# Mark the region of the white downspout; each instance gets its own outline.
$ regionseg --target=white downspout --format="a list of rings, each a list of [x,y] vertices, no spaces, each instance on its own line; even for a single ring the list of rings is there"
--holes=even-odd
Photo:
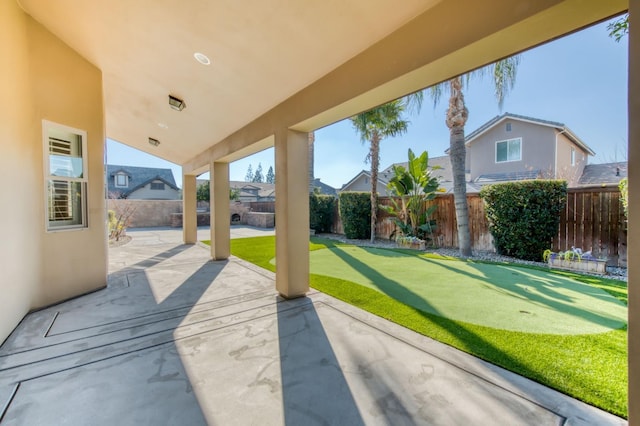
[[[563,131],[556,132],[555,143],[554,167],[554,179],[557,179],[558,163],[558,136],[566,132],[566,129],[561,130]]]

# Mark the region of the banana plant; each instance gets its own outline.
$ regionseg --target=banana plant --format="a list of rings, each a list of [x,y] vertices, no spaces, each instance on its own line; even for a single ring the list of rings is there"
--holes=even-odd
[[[394,175],[390,180],[387,186],[393,196],[398,198],[391,197],[391,206],[379,206],[393,217],[397,228],[403,236],[413,236],[428,240],[435,229],[435,221],[430,219],[437,206],[427,206],[427,201],[434,199],[439,187],[438,179],[432,175],[432,170],[437,170],[439,166],[429,169],[428,164],[428,154],[426,150],[417,157],[410,148],[408,154],[408,163],[406,168],[400,165],[393,165],[393,171]]]

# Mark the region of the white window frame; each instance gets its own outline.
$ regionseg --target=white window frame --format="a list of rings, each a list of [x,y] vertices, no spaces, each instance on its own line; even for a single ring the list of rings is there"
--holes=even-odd
[[[509,162],[513,162],[522,161],[523,143],[521,136],[520,138],[512,138],[504,140],[496,141],[495,144],[494,156],[494,160],[496,164],[500,164]],[[507,159],[503,161],[498,161],[498,144],[503,143],[507,143],[507,148],[508,150],[508,141],[519,141],[520,148],[519,153],[520,154],[518,159],[509,159],[509,155],[507,150]]]
[[[571,166],[575,166],[576,164],[576,151],[574,147],[571,147],[570,152],[570,156]]]
[[[44,178],[43,183],[44,205],[44,223],[46,232],[54,232],[80,230],[88,228],[88,173],[87,131],[82,130],[46,120],[42,120],[43,136],[43,158]],[[82,177],[62,176],[51,175],[50,166],[50,133],[55,130],[73,134],[79,136],[81,140],[82,160]],[[68,225],[55,225],[50,221],[49,214],[49,180],[61,181],[70,183],[80,183],[81,199],[81,211],[80,215],[81,223]]]
[[[119,172],[114,175],[114,187],[121,188],[127,188],[128,186],[128,175],[125,173]],[[124,177],[124,184],[122,185],[118,184],[118,178],[120,177]]]

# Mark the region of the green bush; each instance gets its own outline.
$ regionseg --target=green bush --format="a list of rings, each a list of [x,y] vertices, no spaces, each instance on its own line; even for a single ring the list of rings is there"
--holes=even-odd
[[[371,206],[370,193],[366,192],[341,192],[339,196],[339,210],[345,234],[347,238],[356,239],[366,239],[370,238],[371,232]]]
[[[498,253],[526,260],[540,260],[542,253],[551,246],[552,238],[558,233],[559,215],[566,201],[567,187],[566,181],[554,180],[535,180],[529,181],[502,183],[483,187],[479,196],[484,200],[486,213],[496,249]]]
[[[318,232],[330,232],[333,224],[336,199],[335,197],[327,195],[322,195],[314,193],[309,193],[310,228]]]
[[[625,215],[626,216],[628,217],[628,178],[624,177],[626,178],[621,179],[618,185],[620,192],[620,199],[622,203]]]

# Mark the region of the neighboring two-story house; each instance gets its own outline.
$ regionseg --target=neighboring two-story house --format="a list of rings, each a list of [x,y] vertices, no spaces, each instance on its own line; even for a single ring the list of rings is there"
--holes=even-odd
[[[467,185],[467,193],[477,193],[483,185],[500,182],[539,178],[567,180],[569,187],[584,186],[587,179],[581,179],[590,155],[595,155],[592,149],[562,123],[506,113],[492,119],[465,137],[466,151],[465,170]],[[429,167],[440,166],[432,172],[439,178],[443,192],[452,192],[453,182],[449,155],[429,158]],[[370,191],[370,172],[362,171],[341,188],[341,191]],[[386,187],[389,180],[392,176],[392,165],[378,173],[378,193],[383,196],[388,195]],[[396,163],[406,167],[406,163]],[[610,168],[592,168],[605,170]]]
[[[506,113],[493,119],[466,136],[466,164],[467,180],[481,185],[490,183],[526,179],[545,178],[566,179],[569,187],[576,187],[588,160],[588,156],[595,155],[594,151],[567,127],[561,123]]]
[[[171,169],[128,166],[114,165],[106,165],[108,198],[144,199],[155,200],[176,200],[180,199],[180,190],[177,186]]]

